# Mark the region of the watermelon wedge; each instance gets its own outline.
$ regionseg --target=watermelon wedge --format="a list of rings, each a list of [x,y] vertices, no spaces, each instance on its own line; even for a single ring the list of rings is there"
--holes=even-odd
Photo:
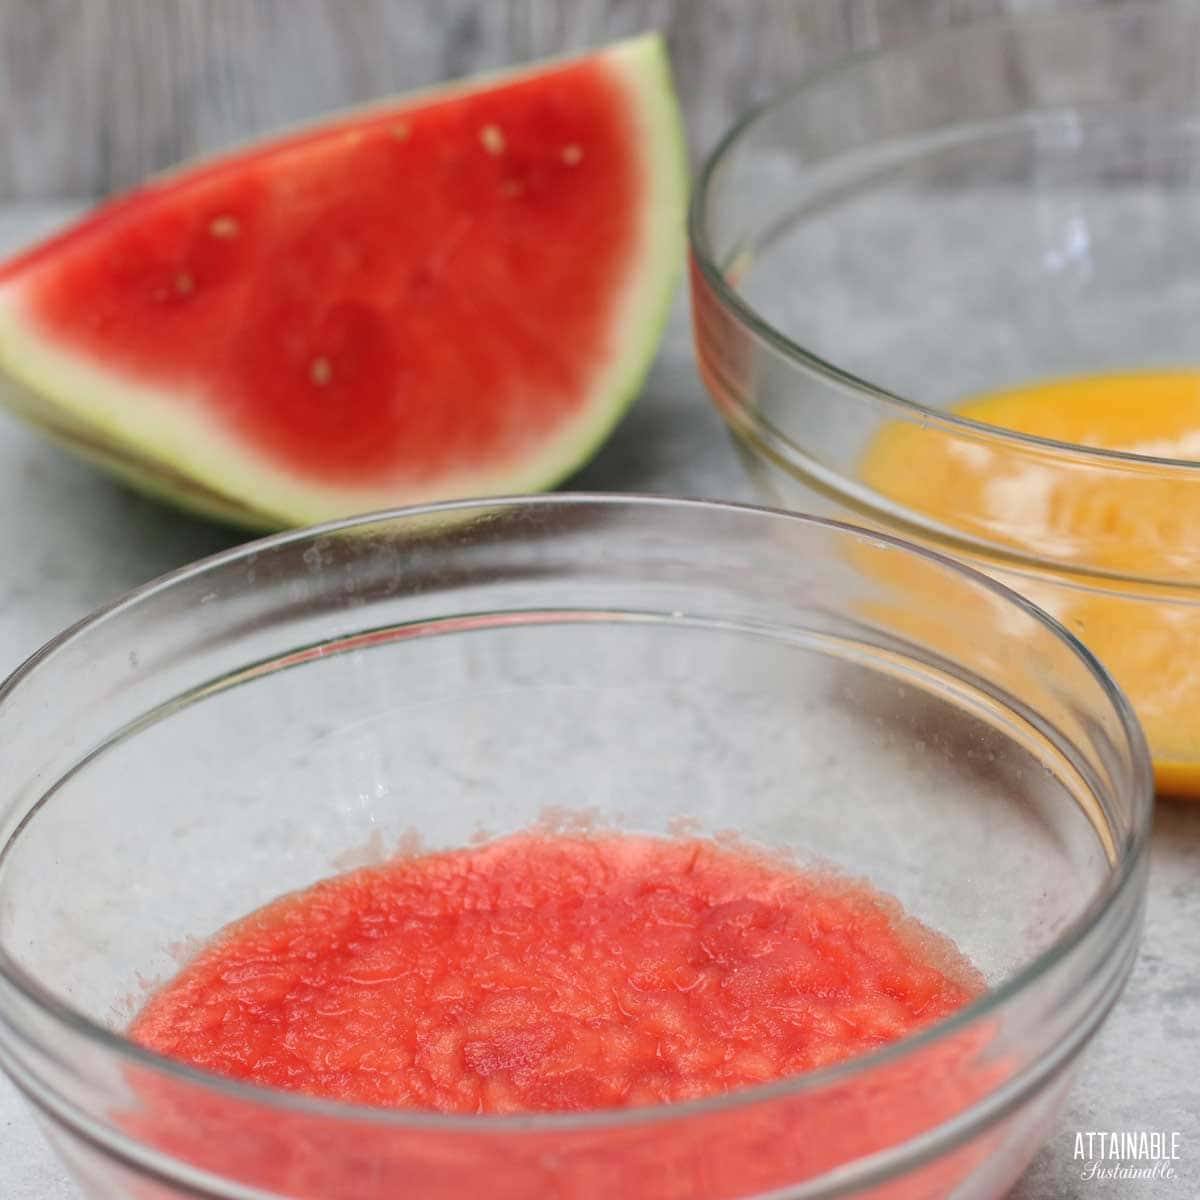
[[[158,177],[0,267],[0,400],[78,452],[141,488],[200,512],[254,528],[282,528],[406,503],[546,489],[570,474],[597,449],[637,391],[654,355],[681,263],[687,183],[681,128],[664,47],[658,35],[645,35],[596,52],[403,97]]]

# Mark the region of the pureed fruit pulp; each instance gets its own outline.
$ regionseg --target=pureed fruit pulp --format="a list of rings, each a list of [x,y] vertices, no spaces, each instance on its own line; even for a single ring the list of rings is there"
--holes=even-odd
[[[818,1068],[870,1051],[950,1014],[982,993],[983,981],[956,949],[866,886],[707,841],[529,833],[461,851],[406,858],[336,877],[281,899],[230,927],[145,1005],[130,1033],[142,1045],[224,1075],[360,1104],[471,1114],[616,1108],[693,1099]]]
[[[1061,567],[1060,580],[1015,575],[1004,580],[1057,617],[1100,658],[1130,699],[1148,735],[1159,791],[1200,797],[1200,605],[1184,591],[1137,582],[1141,577],[1200,583],[1200,479],[1184,478],[1187,469],[1127,468],[1118,463],[1081,468],[1048,451],[1041,454],[1011,447],[995,437],[972,438],[933,427],[897,424],[886,427],[864,455],[861,478],[882,495],[949,528],[997,545],[1027,552]],[[1060,379],[976,397],[954,408],[956,414],[990,425],[1071,444],[1161,458],[1200,461],[1200,371],[1144,372]],[[1117,577],[1109,582],[1072,575],[1072,568],[1096,568]]]

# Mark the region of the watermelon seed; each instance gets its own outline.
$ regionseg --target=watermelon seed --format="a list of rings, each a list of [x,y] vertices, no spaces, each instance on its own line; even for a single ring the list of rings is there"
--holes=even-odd
[[[524,193],[524,186],[518,181],[509,179],[502,182],[501,187],[501,193],[506,197],[513,198],[518,197]]]
[[[485,150],[492,156],[497,156],[503,153],[506,147],[506,141],[502,130],[496,124],[487,124],[480,130],[480,139]]]
[[[192,276],[186,272],[181,272],[176,275],[174,283],[175,289],[178,294],[183,295],[191,294],[194,290],[194,281]]]
[[[583,160],[583,149],[577,144],[572,143],[564,147],[561,153],[562,161],[569,166],[576,166]]]
[[[393,138],[399,141],[407,141],[411,133],[410,126],[405,122],[400,122],[395,124],[391,128],[391,134]]]
[[[233,238],[239,233],[239,226],[237,220],[231,216],[223,215],[213,219],[209,226],[209,231],[212,236],[223,239]]]
[[[313,384],[321,387],[326,386],[332,379],[332,366],[328,358],[321,356],[311,360],[309,375]]]

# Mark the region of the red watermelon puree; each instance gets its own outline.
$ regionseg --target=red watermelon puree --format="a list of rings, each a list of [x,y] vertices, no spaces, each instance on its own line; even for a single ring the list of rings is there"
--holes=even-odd
[[[954,948],[867,886],[708,841],[529,833],[470,849],[398,860],[333,878],[281,899],[230,927],[149,1002],[131,1027],[135,1042],[230,1077],[359,1104],[469,1114],[618,1108],[694,1099],[804,1072],[874,1050],[953,1012],[982,992],[983,981]]]

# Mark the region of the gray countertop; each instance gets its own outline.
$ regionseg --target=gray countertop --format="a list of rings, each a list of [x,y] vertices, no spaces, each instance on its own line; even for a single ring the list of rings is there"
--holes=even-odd
[[[1164,801],[1156,816],[1147,931],[1141,956],[1118,1006],[1090,1049],[1059,1126],[1014,1195],[1017,1200],[1090,1200],[1105,1195],[1126,1200],[1200,1195],[1200,807]],[[131,494],[38,438],[6,417],[0,417],[0,544],[7,546],[8,567],[0,571],[0,673],[11,669],[52,635],[96,606],[157,575],[234,543],[238,535],[176,514]],[[573,481],[572,487],[590,490],[625,490],[751,500],[752,494],[693,368],[685,311],[681,302],[644,396],[596,461]],[[79,1195],[46,1146],[22,1099],[0,1078],[0,1199],[5,1200],[72,1200]],[[1174,1181],[1143,1182],[1084,1180],[1073,1156],[1076,1132],[1144,1130],[1179,1132],[1179,1157]],[[62,217],[66,209],[0,210],[0,253]]]

